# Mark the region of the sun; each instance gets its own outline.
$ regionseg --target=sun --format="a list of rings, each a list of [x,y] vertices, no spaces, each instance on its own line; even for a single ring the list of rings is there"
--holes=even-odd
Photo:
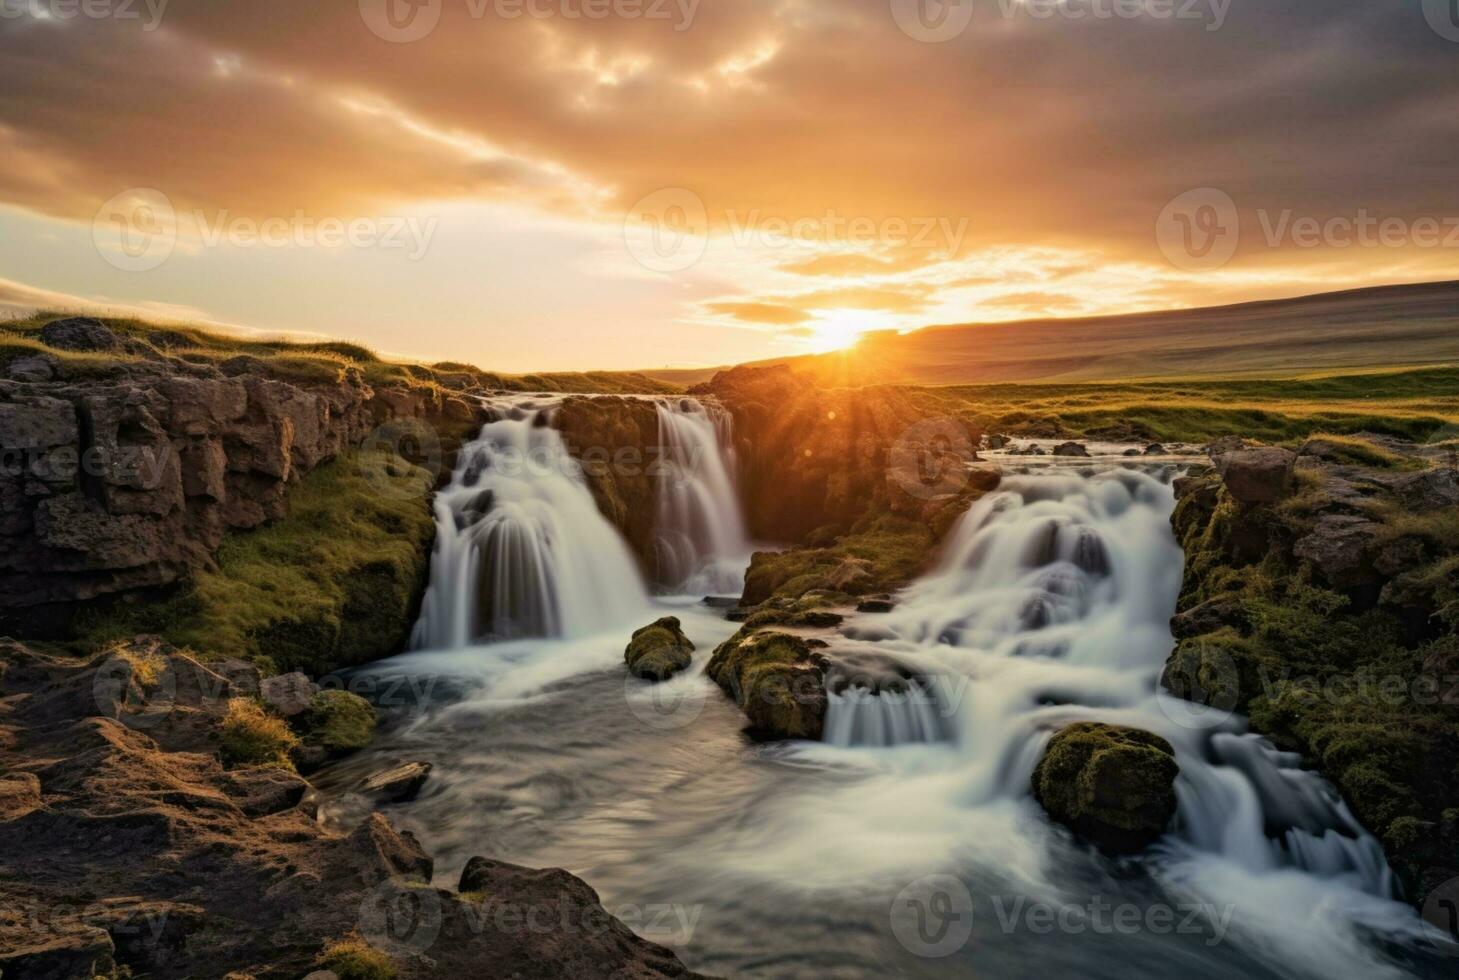
[[[816,354],[848,349],[855,346],[863,333],[874,327],[864,317],[850,311],[834,311],[809,325],[813,333],[809,340],[809,345]]]

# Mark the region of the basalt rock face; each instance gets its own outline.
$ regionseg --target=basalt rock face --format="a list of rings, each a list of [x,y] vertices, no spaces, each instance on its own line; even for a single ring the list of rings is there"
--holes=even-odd
[[[1215,457],[1220,473],[1176,481],[1177,504],[1171,522],[1186,555],[1185,581],[1172,629],[1178,641],[1163,678],[1166,687],[1183,697],[1242,713],[1283,750],[1299,752],[1339,789],[1360,821],[1380,840],[1409,900],[1420,904],[1433,889],[1459,874],[1459,473],[1436,450],[1370,439],[1357,449],[1386,466],[1332,462],[1339,455],[1321,444],[1295,458],[1279,449],[1229,449]],[[1340,448],[1344,459],[1354,455],[1351,444]]]
[[[651,401],[615,397],[575,397],[564,400],[553,420],[572,456],[578,460],[601,513],[622,532],[646,573],[653,570],[657,508],[656,464],[659,447],[657,411]]]
[[[743,367],[725,371],[690,393],[716,396],[733,414],[741,472],[739,481],[752,534],[774,540],[802,541],[813,533],[846,533],[862,519],[887,513],[935,524],[944,511],[966,505],[967,463],[973,461],[982,433],[958,420],[933,416],[896,388],[822,388],[809,376],[784,365],[764,368]]]
[[[564,871],[535,871],[494,862],[477,870],[490,894],[471,897],[431,886],[433,862],[414,837],[375,812],[344,835],[328,832],[313,816],[302,777],[274,768],[223,769],[216,755],[216,723],[229,699],[250,689],[246,665],[205,665],[172,651],[131,651],[86,662],[49,657],[4,640],[0,652],[0,907],[0,967],[6,978],[141,975],[158,978],[219,977],[233,973],[264,978],[304,977],[328,945],[348,938],[366,942],[387,957],[399,977],[483,976],[690,977],[672,952],[640,939],[604,910],[589,886]],[[560,911],[545,928],[525,928],[499,911],[539,907]]]
[[[169,584],[207,564],[229,530],[253,528],[286,512],[287,487],[320,464],[361,442],[382,420],[403,417],[445,419],[445,402],[431,392],[375,390],[349,375],[336,384],[307,386],[255,376],[199,377],[157,369],[153,374],[102,383],[0,383],[0,628],[24,634],[56,632],[76,603],[107,595]]]

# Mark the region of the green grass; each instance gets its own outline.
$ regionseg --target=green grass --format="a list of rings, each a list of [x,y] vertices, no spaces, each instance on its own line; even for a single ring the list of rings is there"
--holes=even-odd
[[[290,491],[288,516],[257,530],[229,535],[217,556],[217,569],[200,571],[179,592],[161,601],[132,605],[122,603],[84,613],[79,628],[81,642],[88,647],[141,632],[158,633],[174,645],[196,649],[213,658],[239,657],[259,662],[268,671],[300,670],[316,674],[390,655],[404,643],[426,573],[434,524],[429,502],[431,479],[427,472],[386,453],[352,453],[316,469]]]
[[[990,432],[1080,438],[1110,435],[1166,442],[1204,442],[1229,433],[1269,443],[1295,443],[1320,433],[1338,437],[1367,431],[1425,442],[1459,423],[1459,369],[1447,367],[1314,377],[1126,383],[961,385],[907,389],[928,413],[960,417]]]
[[[387,955],[356,939],[331,942],[322,952],[314,964],[322,970],[333,972],[340,980],[393,980],[397,975],[396,967]]]

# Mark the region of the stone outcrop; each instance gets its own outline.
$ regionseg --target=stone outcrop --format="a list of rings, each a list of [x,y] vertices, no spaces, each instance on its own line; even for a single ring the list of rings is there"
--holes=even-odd
[[[734,415],[742,496],[752,534],[773,540],[803,541],[813,534],[844,534],[863,518],[885,513],[943,526],[966,506],[971,464],[983,436],[980,430],[958,419],[933,415],[902,389],[874,387],[850,389],[818,387],[812,377],[785,365],[764,368],[742,367],[723,372],[690,393],[716,397]]]
[[[1378,838],[1410,901],[1421,904],[1434,888],[1459,874],[1459,790],[1451,775],[1459,769],[1459,728],[1454,715],[1459,678],[1459,540],[1453,532],[1459,473],[1420,447],[1392,439],[1309,440],[1292,475],[1282,450],[1236,450],[1217,456],[1218,462],[1262,454],[1262,465],[1178,480],[1172,526],[1186,553],[1185,579],[1172,630],[1178,641],[1161,681],[1173,694],[1248,716],[1253,729],[1315,767],[1336,786],[1358,819]],[[1351,463],[1365,457],[1375,465]]]
[[[1234,499],[1244,504],[1262,504],[1273,503],[1286,495],[1291,487],[1293,470],[1297,458],[1295,453],[1279,447],[1263,447],[1252,449],[1237,449],[1215,456],[1215,463],[1228,491]]]
[[[785,633],[744,629],[718,647],[706,668],[706,673],[739,706],[748,719],[751,732],[765,739],[821,739],[823,732],[827,701],[825,674],[829,663],[821,652],[825,642]]]
[[[7,978],[142,975],[162,979],[208,976],[300,977],[317,968],[322,952],[343,941],[371,946],[403,980],[443,976],[691,977],[672,952],[641,939],[606,912],[588,885],[564,871],[527,869],[494,862],[477,863],[473,872],[480,896],[432,887],[433,861],[416,839],[375,812],[344,834],[330,833],[315,820],[303,778],[275,768],[224,769],[217,758],[215,726],[228,700],[247,689],[249,677],[233,678],[178,653],[136,648],[83,663],[49,656],[0,641],[0,773],[0,969]],[[497,913],[533,907],[554,910],[545,928],[522,928],[522,920]]]
[[[0,382],[0,626],[22,633],[53,632],[78,601],[173,583],[209,562],[228,531],[253,528],[285,513],[287,488],[315,467],[359,443],[383,421],[404,417],[446,422],[448,412],[475,411],[428,389],[373,389],[348,371],[336,385],[291,383],[247,373],[228,377],[155,367],[150,374],[89,384]],[[93,327],[68,322],[46,326],[56,341],[76,345],[101,343]]]
[[[1146,847],[1163,834],[1178,810],[1174,786],[1178,771],[1172,747],[1163,738],[1139,729],[1083,721],[1064,728],[1052,738],[1034,772],[1032,781],[1035,798],[1054,819],[1066,825],[1080,838],[1112,853],[1134,853]]]
[[[621,531],[648,576],[654,576],[657,485],[654,466],[659,445],[657,411],[651,401],[614,397],[578,397],[566,399],[552,418],[570,453],[579,462],[601,513]]]
[[[662,681],[690,666],[695,645],[684,635],[678,617],[662,617],[654,623],[636,630],[625,650],[625,659],[630,673],[641,678]]]

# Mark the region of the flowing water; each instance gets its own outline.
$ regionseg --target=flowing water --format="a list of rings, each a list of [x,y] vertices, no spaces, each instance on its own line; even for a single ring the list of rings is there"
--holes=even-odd
[[[659,474],[658,515],[656,534],[656,557],[660,579],[670,593],[738,595],[751,550],[736,495],[732,422],[728,413],[718,406],[691,399],[674,399],[657,403],[662,461]]]
[[[618,577],[603,581],[567,557],[583,542],[614,538],[572,467],[520,480],[494,472],[501,447],[534,442],[562,449],[533,405],[486,427],[437,505],[443,528],[417,651],[360,673],[401,709],[377,745],[324,774],[328,818],[348,823],[364,805],[347,787],[390,762],[424,759],[436,767],[419,800],[387,809],[437,856],[437,882],[449,887],[472,854],[572,870],[597,888],[609,910],[704,973],[758,977],[1147,977],[1440,976],[1410,909],[1398,902],[1380,850],[1326,783],[1246,729],[1242,718],[1157,693],[1183,561],[1169,529],[1171,468],[1086,464],[1009,477],[961,518],[935,571],[903,592],[893,613],[852,615],[836,635],[825,742],[757,744],[743,735],[743,717],[701,673],[712,647],[736,628],[697,600],[702,570],[730,557],[710,528],[734,469],[710,412],[690,405],[660,405],[666,443],[714,448],[721,471],[681,485],[660,518],[695,544],[674,567],[696,594],[648,598],[621,543],[588,549]],[[1050,823],[1029,794],[1030,775],[1052,732],[1077,719],[1127,724],[1162,734],[1177,751],[1179,816],[1168,834],[1142,857],[1116,861],[1096,854]],[[626,677],[621,654],[630,629],[664,612],[676,613],[699,648],[692,668],[660,686]]]

